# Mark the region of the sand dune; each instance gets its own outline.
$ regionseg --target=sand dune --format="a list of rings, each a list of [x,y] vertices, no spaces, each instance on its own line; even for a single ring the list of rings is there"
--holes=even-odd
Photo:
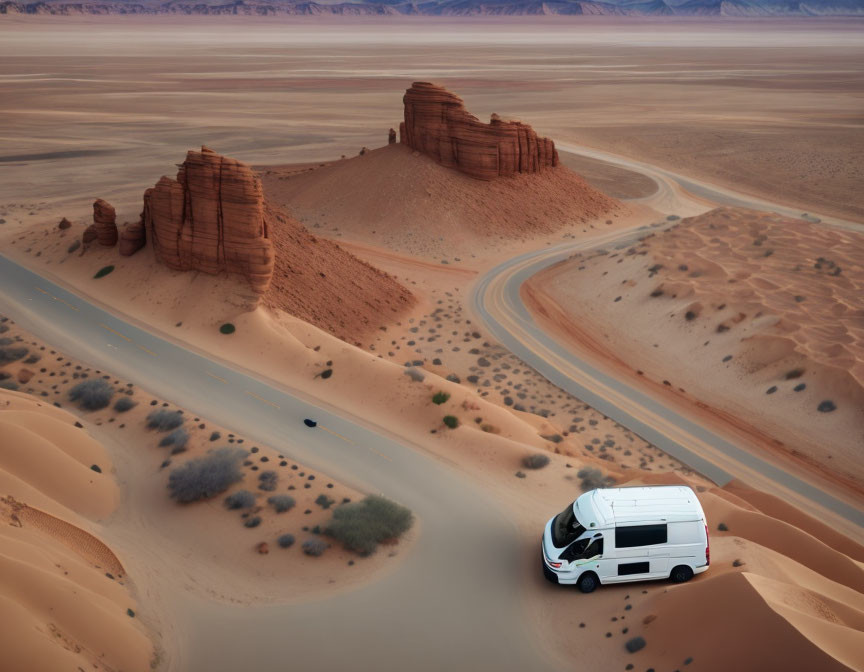
[[[536,276],[529,285],[536,296],[547,297],[567,313],[562,330],[584,330],[602,335],[602,346],[646,379],[717,410],[717,417],[743,420],[762,433],[769,448],[860,490],[864,475],[858,455],[864,437],[864,238],[860,233],[832,228],[809,220],[797,220],[745,210],[722,208],[682,221],[665,231],[652,234],[625,251],[600,251],[576,257]]]
[[[614,218],[625,211],[619,203],[588,185],[582,178],[562,165],[539,174],[527,174],[485,182],[468,177],[400,144],[394,144],[370,151],[360,156],[299,172],[293,167],[266,166],[261,168],[266,196],[270,201],[282,205],[314,231],[359,242],[368,242],[413,255],[446,260],[451,263],[478,256],[485,256],[503,241],[524,240],[601,217]]]
[[[72,415],[20,392],[0,390],[0,570],[0,646],[4,671],[85,669],[143,671],[149,668],[154,649],[142,627],[134,620],[136,607],[127,587],[125,569],[110,548],[81,526],[90,524],[86,518],[103,518],[113,511],[118,501],[118,488],[111,475],[111,464],[102,446],[87,435]],[[100,464],[101,473],[91,470],[90,464]]]

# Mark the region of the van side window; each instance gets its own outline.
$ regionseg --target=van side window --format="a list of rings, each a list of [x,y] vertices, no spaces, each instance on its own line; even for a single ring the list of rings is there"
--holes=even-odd
[[[603,539],[600,538],[592,540],[587,538],[575,542],[560,555],[561,559],[568,561],[572,561],[591,558],[602,554],[603,550]]]
[[[667,542],[667,524],[658,524],[656,525],[645,525],[621,527],[615,527],[615,543],[617,548],[624,548],[662,544]]]

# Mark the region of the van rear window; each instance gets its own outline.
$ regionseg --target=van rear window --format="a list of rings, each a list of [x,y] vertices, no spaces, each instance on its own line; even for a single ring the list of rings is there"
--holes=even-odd
[[[551,534],[553,543],[556,548],[563,548],[579,537],[585,530],[576,517],[571,504],[563,511],[554,518],[551,527]]]
[[[667,542],[667,524],[658,524],[656,525],[647,525],[620,527],[616,527],[615,532],[615,544],[617,548],[625,548],[661,544]]]

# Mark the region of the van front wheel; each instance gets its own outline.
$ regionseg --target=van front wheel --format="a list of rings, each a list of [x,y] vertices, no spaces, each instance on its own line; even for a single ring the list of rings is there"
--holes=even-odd
[[[586,593],[590,593],[594,591],[600,583],[596,575],[592,572],[586,572],[580,576],[577,585],[581,592]]]
[[[693,570],[688,566],[682,565],[674,568],[670,575],[671,580],[676,583],[683,583],[689,581],[693,576]]]

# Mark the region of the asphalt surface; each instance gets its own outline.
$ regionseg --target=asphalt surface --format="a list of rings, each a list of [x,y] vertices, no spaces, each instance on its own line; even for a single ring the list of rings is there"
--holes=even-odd
[[[654,229],[641,228],[610,233],[584,241],[573,241],[523,254],[505,261],[478,278],[472,291],[472,309],[481,322],[501,343],[551,382],[584,401],[721,486],[733,478],[739,478],[789,500],[798,501],[802,497],[854,524],[859,537],[864,530],[864,511],[768,462],[667,406],[659,399],[640,391],[600,369],[596,363],[582,359],[539,327],[522,301],[521,285],[540,270],[564,260],[576,252],[593,248],[622,246]],[[662,169],[597,150],[569,145],[558,145],[561,150],[596,158],[650,177],[658,184],[658,191],[650,196],[634,200],[648,204],[661,212],[689,214],[710,209],[715,203],[776,212],[785,215],[799,217],[801,212],[693,180]],[[823,223],[864,231],[864,225],[822,216]]]
[[[302,395],[170,342],[123,320],[0,255],[0,310],[65,353],[133,381],[203,417],[217,417],[220,423],[356,487],[382,493],[412,508],[423,528],[407,559],[392,573],[370,585],[338,596],[299,604],[236,607],[192,596],[161,595],[155,602],[168,604],[173,651],[159,668],[179,672],[281,671],[301,660],[303,670],[422,670],[463,669],[514,671],[553,669],[524,621],[518,587],[535,578],[533,570],[519,566],[522,539],[505,515],[465,476],[362,420],[312,401]],[[568,256],[581,246],[619,243],[633,231],[583,243],[571,243],[522,255],[500,265],[479,279],[474,290],[474,306],[494,336],[546,377],[720,484],[734,476],[759,473],[782,488],[793,488],[859,525],[864,525],[863,513],[736,447],[651,398],[578,359],[536,326],[519,298],[519,286],[535,272]],[[731,196],[673,174],[580,147],[575,151],[647,174],[658,182],[658,193],[648,199],[658,209],[686,214],[707,208],[701,197],[723,201]],[[761,203],[734,195],[736,205],[763,207]],[[303,418],[314,418],[320,425],[315,429],[305,428]],[[680,187],[693,188],[699,199],[681,193]],[[559,502],[550,503],[550,515],[561,508]]]
[[[413,509],[423,530],[408,556],[396,570],[371,585],[329,598],[297,604],[237,607],[188,595],[162,596],[156,601],[169,603],[173,651],[163,668],[183,672],[284,671],[300,660],[303,670],[383,671],[469,669],[519,672],[552,669],[528,631],[518,588],[539,578],[539,567],[522,568],[524,540],[501,510],[466,477],[416,448],[407,446],[361,421],[318,405],[137,328],[0,255],[0,311],[67,354],[132,381],[200,416],[213,418],[243,435],[271,446],[301,462],[366,491],[379,492]],[[304,426],[305,417],[320,423],[315,430]],[[136,555],[135,547],[118,549],[123,555]],[[550,516],[563,504],[550,502]],[[152,584],[147,592],[161,590]],[[167,560],[163,571],[172,571]]]

